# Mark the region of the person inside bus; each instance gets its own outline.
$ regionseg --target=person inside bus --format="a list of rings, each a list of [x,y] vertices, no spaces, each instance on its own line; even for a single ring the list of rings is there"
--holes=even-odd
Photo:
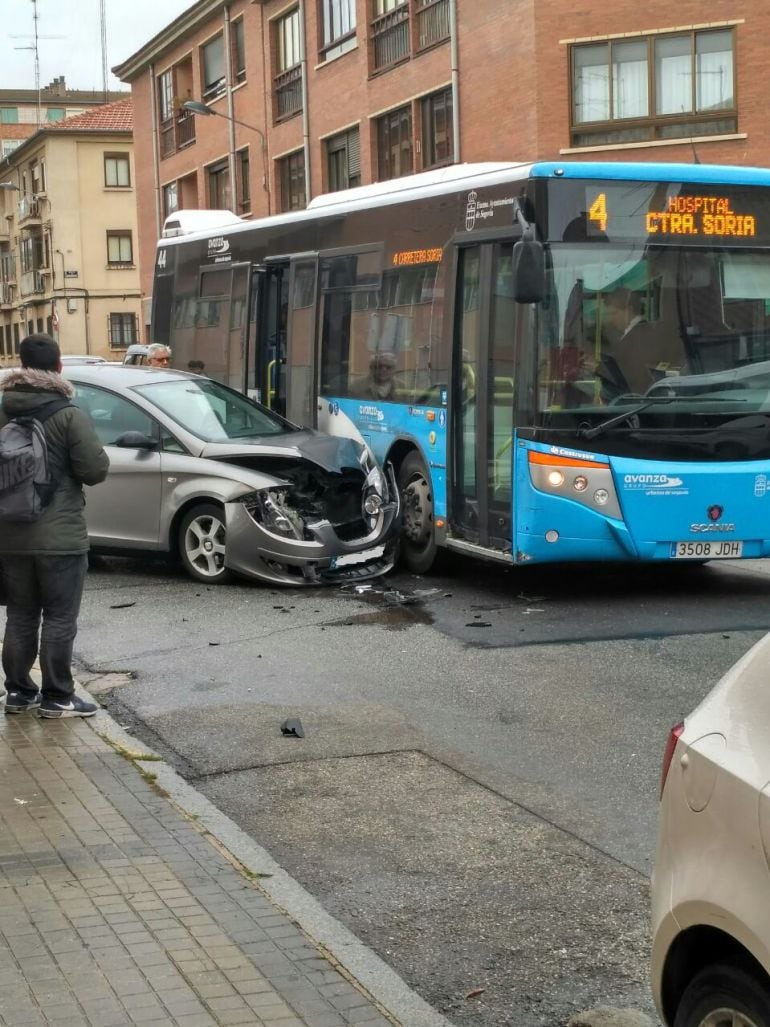
[[[205,368],[205,363],[201,360],[197,359],[189,360],[187,367],[188,371],[195,374],[202,375]]]
[[[602,308],[603,331],[606,348],[595,374],[603,381],[603,394],[616,395],[625,393],[642,394],[656,381],[650,367],[652,355],[651,348],[650,326],[642,314],[642,298],[640,294],[622,286],[604,296]]]
[[[395,354],[388,351],[382,351],[374,354],[370,360],[369,373],[362,379],[352,382],[350,390],[351,395],[362,398],[372,398],[378,400],[396,400],[396,386],[395,377],[397,362]]]

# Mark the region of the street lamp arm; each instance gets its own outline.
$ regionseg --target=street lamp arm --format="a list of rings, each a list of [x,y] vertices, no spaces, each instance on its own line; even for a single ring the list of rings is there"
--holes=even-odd
[[[266,139],[264,134],[261,129],[253,125],[215,110],[199,101],[189,100],[182,103],[182,108],[191,113],[199,114],[205,116],[216,116],[232,122],[257,133],[261,140],[263,149],[266,149]]]

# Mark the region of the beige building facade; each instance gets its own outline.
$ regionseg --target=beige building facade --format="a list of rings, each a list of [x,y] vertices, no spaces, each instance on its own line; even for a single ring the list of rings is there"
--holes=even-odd
[[[67,119],[53,127],[40,128],[0,164],[0,367],[17,363],[19,341],[32,332],[47,331],[57,339],[64,354],[94,354],[113,360],[121,359],[127,345],[140,340],[141,308],[139,286],[132,104],[130,100],[122,100]]]

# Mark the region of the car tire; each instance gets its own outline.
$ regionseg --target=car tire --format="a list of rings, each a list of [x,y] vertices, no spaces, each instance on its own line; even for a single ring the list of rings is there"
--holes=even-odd
[[[414,573],[423,574],[430,570],[436,560],[437,548],[435,537],[433,494],[430,476],[421,457],[415,450],[408,454],[399,468],[398,483],[402,508],[402,529],[399,541],[399,563]]]
[[[684,992],[676,1013],[673,1027],[770,1027],[770,983],[744,968],[726,964],[709,966],[700,971],[693,979]]]
[[[225,515],[222,507],[214,503],[201,503],[191,508],[182,519],[178,534],[178,546],[181,560],[187,574],[195,580],[211,585],[219,585],[228,583],[233,580],[233,572],[224,566],[226,539]]]

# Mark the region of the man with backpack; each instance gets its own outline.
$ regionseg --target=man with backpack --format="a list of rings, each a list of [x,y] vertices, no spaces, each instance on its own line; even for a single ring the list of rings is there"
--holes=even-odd
[[[7,714],[38,710],[42,718],[91,717],[98,707],[74,694],[71,660],[86,571],[89,545],[84,508],[83,485],[96,485],[105,479],[110,464],[87,415],[70,402],[74,389],[62,376],[59,345],[47,334],[31,334],[20,343],[21,367],[0,379],[0,568],[5,583],[7,614],[2,652]],[[43,622],[39,648],[42,685],[40,693],[30,675],[37,654],[41,616]]]

